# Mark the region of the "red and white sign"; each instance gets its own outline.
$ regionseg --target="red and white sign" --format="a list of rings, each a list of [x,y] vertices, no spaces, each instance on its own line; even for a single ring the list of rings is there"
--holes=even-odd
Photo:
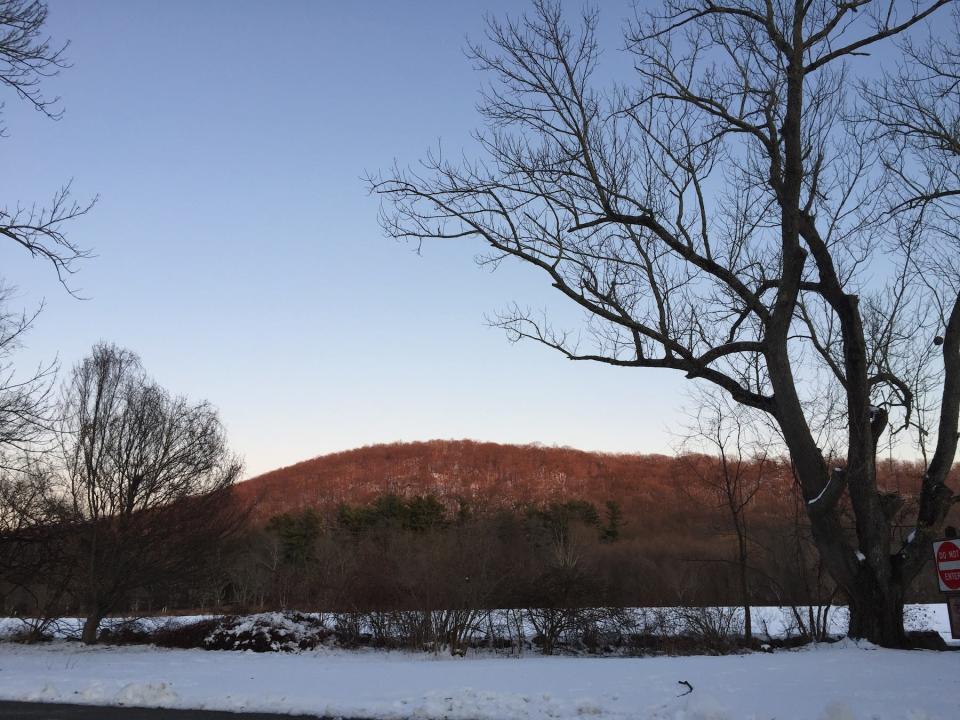
[[[955,592],[960,591],[960,540],[942,540],[934,543],[934,553],[939,582],[940,590],[944,592]]]

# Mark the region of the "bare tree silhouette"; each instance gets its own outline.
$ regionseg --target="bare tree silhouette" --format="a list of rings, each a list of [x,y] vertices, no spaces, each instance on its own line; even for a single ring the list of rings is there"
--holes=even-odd
[[[853,92],[861,57],[883,42],[906,38],[930,17],[946,17],[951,0],[921,2],[720,0],[666,0],[657,12],[639,12],[625,34],[636,72],[634,85],[602,91],[595,82],[600,58],[593,11],[571,26],[555,4],[539,0],[528,17],[488,23],[487,42],[469,47],[474,63],[492,77],[479,108],[488,128],[476,135],[484,157],[452,161],[434,152],[416,169],[398,168],[369,178],[369,188],[383,198],[381,220],[387,235],[415,240],[479,238],[489,246],[491,263],[512,258],[531,265],[590,318],[579,331],[564,330],[516,305],[497,319],[513,339],[531,338],[571,358],[627,367],[671,369],[721,388],[734,400],[766,415],[777,426],[796,468],[818,550],[850,603],[850,633],[886,645],[903,645],[903,593],[929,558],[929,540],[938,533],[954,495],[945,483],[956,453],[960,386],[960,286],[955,269],[956,234],[888,201],[923,183],[910,162],[897,166],[886,152],[897,142],[877,142],[856,117],[871,107],[888,108],[882,88],[870,100]],[[920,511],[914,532],[899,546],[890,528],[897,501],[877,491],[875,452],[885,432],[936,445],[922,478]],[[956,167],[947,147],[891,127],[904,149]],[[852,506],[856,532],[848,534],[839,516],[845,502]],[[902,54],[907,73],[916,65],[908,50]]]

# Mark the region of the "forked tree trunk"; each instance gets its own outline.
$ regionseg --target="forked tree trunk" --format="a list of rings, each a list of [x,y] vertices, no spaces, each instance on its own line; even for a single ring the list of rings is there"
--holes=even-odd
[[[872,511],[862,503],[854,506],[858,527],[858,539],[849,538],[835,510],[825,514],[811,513],[810,517],[814,540],[824,567],[843,592],[849,609],[848,636],[863,639],[884,647],[904,647],[906,643],[903,621],[903,611],[905,592],[916,573],[908,571],[891,556],[886,525],[887,521],[880,510]],[[864,554],[883,558],[879,567],[875,567]],[[876,526],[872,534],[864,528],[871,523]],[[869,540],[879,544],[871,552]],[[855,548],[857,541],[864,550],[856,552]]]
[[[904,575],[905,568],[896,562],[900,558],[891,558],[888,546],[877,550],[889,565],[875,568],[862,554],[858,554],[852,563],[844,562],[849,549],[845,549],[839,536],[824,531],[819,536],[815,533],[818,550],[825,567],[840,587],[846,598],[849,611],[848,635],[853,638],[863,639],[884,647],[898,648],[906,645],[903,615],[905,593],[916,573],[908,570],[908,576]],[[814,529],[823,531],[825,526],[815,524]],[[862,524],[868,521],[862,517],[857,519]]]

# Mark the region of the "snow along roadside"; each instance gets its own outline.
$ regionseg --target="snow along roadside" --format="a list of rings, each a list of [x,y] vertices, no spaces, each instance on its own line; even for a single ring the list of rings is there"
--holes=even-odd
[[[477,656],[464,659],[379,651],[325,651],[297,654],[165,650],[149,647],[86,647],[60,642],[36,646],[0,644],[0,699],[14,700],[304,713],[348,717],[486,720],[566,720],[583,716],[667,720],[774,718],[781,720],[946,720],[955,717],[960,691],[960,653],[882,650],[867,644],[846,641],[794,651],[719,657],[598,658],[528,657],[517,659]],[[694,692],[678,698],[686,689],[679,681],[690,682]]]

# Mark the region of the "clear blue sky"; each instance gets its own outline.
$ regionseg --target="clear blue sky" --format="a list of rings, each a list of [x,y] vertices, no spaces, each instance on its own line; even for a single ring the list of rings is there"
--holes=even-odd
[[[0,142],[5,173],[0,174],[0,198],[42,201],[71,176],[78,199],[100,194],[96,210],[70,228],[71,238],[96,251],[72,282],[89,300],[74,300],[58,286],[50,268],[0,244],[0,274],[19,287],[21,304],[48,303],[18,361],[24,365],[59,356],[66,370],[102,338],[139,351],[148,370],[172,390],[216,403],[250,475],[327,452],[378,442],[460,437],[522,443],[536,442],[615,451],[670,451],[684,400],[684,381],[675,374],[574,364],[534,344],[512,345],[483,318],[512,301],[555,308],[561,321],[570,312],[529,269],[507,265],[492,274],[472,262],[480,247],[466,243],[427,245],[421,258],[410,247],[384,239],[376,222],[377,200],[367,195],[360,176],[394,161],[413,162],[440,139],[449,150],[468,144],[481,79],[462,54],[464,38],[480,36],[484,9],[500,14],[517,3],[390,2],[230,3],[111,2],[83,3],[53,0],[49,29],[55,38],[70,39],[72,68],[48,84],[49,93],[63,96],[64,119],[51,123],[8,96],[5,115],[10,137]],[[616,63],[620,21],[630,12],[627,3],[603,3],[603,29],[609,60]]]

